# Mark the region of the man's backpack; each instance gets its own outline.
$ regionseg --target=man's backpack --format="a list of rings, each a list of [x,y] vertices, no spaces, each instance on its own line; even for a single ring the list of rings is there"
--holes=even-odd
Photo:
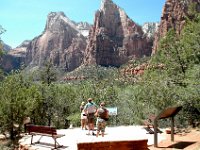
[[[101,108],[105,111],[101,113],[100,112],[99,117],[105,120],[106,121],[110,120],[109,119],[109,111],[105,108]]]
[[[96,112],[97,108],[95,104],[94,103],[90,103],[90,105],[86,105],[86,108],[87,114],[94,114]]]

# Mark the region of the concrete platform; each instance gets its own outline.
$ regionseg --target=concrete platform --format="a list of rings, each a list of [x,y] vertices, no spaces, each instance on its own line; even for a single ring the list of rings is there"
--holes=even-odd
[[[59,144],[65,146],[63,147],[58,149],[69,150],[77,150],[77,143],[91,142],[108,141],[117,141],[136,140],[147,139],[148,141],[148,146],[153,145],[154,139],[153,141],[154,135],[152,134],[147,134],[147,131],[141,126],[120,126],[118,127],[107,127],[106,130],[104,138],[100,136],[98,137],[90,135],[85,134],[89,132],[86,130],[81,130],[80,128],[66,129],[57,130],[58,135],[59,134],[65,134],[65,136],[57,140]],[[42,144],[40,144],[30,145],[31,141],[31,136],[29,135],[25,135],[19,142],[20,146],[20,150],[49,150],[53,148],[54,140],[50,137],[45,137],[45,136],[40,140]],[[158,142],[159,142],[165,139],[165,135],[163,134],[158,134]],[[42,136],[34,136],[33,141],[34,142],[35,142]]]

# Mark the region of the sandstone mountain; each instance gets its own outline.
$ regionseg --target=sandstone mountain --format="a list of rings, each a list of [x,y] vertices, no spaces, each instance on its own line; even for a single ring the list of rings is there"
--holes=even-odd
[[[94,25],[92,26],[86,22],[81,22],[77,23],[67,18],[63,12],[52,12],[48,15],[45,28],[42,34],[29,41],[25,41],[19,46],[9,52],[9,55],[18,60],[18,64],[24,62],[29,68],[37,66],[43,66],[45,62],[51,61],[54,66],[65,70],[66,71],[71,71],[82,65],[88,65],[117,66],[117,67],[127,62],[131,59],[138,58],[151,55],[153,40],[152,36],[157,28],[157,23],[145,23],[143,27],[138,25],[130,19],[124,11],[110,0],[102,0],[101,8],[96,12],[95,17]]]
[[[101,8],[97,11],[95,15],[95,19],[93,27],[90,31],[88,44],[85,52],[84,61],[84,65],[90,65],[95,64],[105,66],[119,66],[127,62],[129,59],[137,57],[138,58],[151,54],[151,46],[147,38],[142,31],[142,27],[137,24],[130,19],[124,11],[110,0],[102,0]]]
[[[165,36],[168,31],[172,28],[175,29],[176,33],[179,34],[183,28],[186,20],[186,17],[189,17],[188,10],[190,4],[195,3],[193,2],[197,3],[196,11],[200,12],[200,1],[198,0],[167,0],[163,8],[161,19],[158,31],[155,35],[155,37],[152,54],[154,54],[156,50],[158,47],[158,43],[161,38]]]
[[[87,29],[83,27],[85,27],[90,28],[89,24],[85,23],[81,23],[77,24],[65,16],[63,12],[53,12],[48,15],[48,16],[45,29],[43,33],[39,36],[35,38],[32,40],[27,48],[26,57],[26,64],[33,66],[41,66],[47,61],[51,61],[55,67],[65,68],[68,72],[80,66],[83,60],[84,51],[86,47],[86,38],[87,34],[86,33]]]

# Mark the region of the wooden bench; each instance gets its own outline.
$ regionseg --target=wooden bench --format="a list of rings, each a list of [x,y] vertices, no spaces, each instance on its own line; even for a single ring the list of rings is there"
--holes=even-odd
[[[139,140],[117,141],[109,141],[93,142],[81,143],[77,143],[77,146],[78,150],[149,150],[147,146],[147,142],[148,140],[146,139],[144,140]]]
[[[31,144],[40,143],[41,138],[44,136],[48,136],[53,138],[54,142],[54,148],[56,149],[62,147],[63,147],[63,145],[59,145],[58,141],[57,143],[57,138],[60,138],[66,135],[62,134],[57,134],[56,128],[48,126],[31,125],[27,125],[27,129],[28,133],[32,136],[31,139]],[[37,142],[33,143],[33,136],[35,136],[36,135],[41,135],[40,139]]]

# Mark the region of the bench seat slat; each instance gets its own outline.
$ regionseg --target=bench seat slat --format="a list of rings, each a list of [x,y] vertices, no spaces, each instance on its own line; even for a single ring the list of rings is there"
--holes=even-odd
[[[60,138],[66,135],[62,134],[59,134],[55,135],[42,133],[36,132],[30,132],[30,135],[40,135],[52,137],[56,138]]]

